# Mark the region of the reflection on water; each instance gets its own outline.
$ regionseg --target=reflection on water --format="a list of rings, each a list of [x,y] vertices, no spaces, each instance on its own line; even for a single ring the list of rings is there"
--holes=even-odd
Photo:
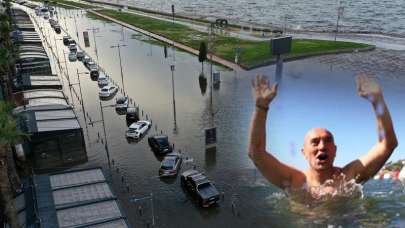
[[[297,213],[292,208],[289,198],[260,176],[247,156],[247,136],[252,111],[254,106],[250,86],[251,79],[257,74],[274,75],[274,65],[249,72],[231,72],[214,65],[215,70],[221,71],[221,87],[212,91],[213,96],[212,107],[210,100],[210,77],[200,81],[201,66],[197,57],[181,52],[176,52],[176,65],[174,81],[176,90],[177,134],[173,133],[173,112],[171,70],[172,58],[164,59],[162,47],[131,38],[137,33],[123,28],[127,47],[121,50],[122,62],[126,93],[131,101],[131,106],[139,106],[139,118],[153,120],[153,125],[147,136],[137,142],[128,142],[125,137],[127,126],[125,115],[118,115],[114,108],[103,108],[111,159],[115,161],[110,170],[107,163],[101,123],[89,126],[86,143],[89,160],[87,166],[103,166],[111,175],[112,185],[125,210],[132,226],[146,226],[151,221],[150,204],[143,201],[136,205],[128,200],[133,196],[140,198],[152,194],[157,227],[189,227],[192,221],[193,227],[253,227],[297,227],[339,225],[344,227],[379,224],[396,227],[404,226],[405,195],[403,186],[397,182],[370,181],[363,186],[364,197],[359,199],[346,199],[320,206],[316,205],[306,210],[316,212],[309,215]],[[271,107],[269,115],[267,147],[282,161],[302,169],[307,165],[305,159],[298,153],[305,133],[314,126],[323,126],[335,133],[335,140],[338,146],[336,165],[342,166],[364,154],[376,142],[375,119],[369,104],[357,96],[353,78],[359,69],[366,69],[380,79],[399,139],[404,138],[405,128],[403,97],[405,97],[403,71],[397,60],[392,60],[398,67],[388,72],[374,65],[381,56],[381,51],[370,57],[370,53],[347,54],[336,57],[319,57],[285,64],[278,95]],[[181,190],[179,178],[167,182],[158,178],[161,156],[154,155],[147,143],[147,137],[156,133],[166,133],[176,150],[180,149],[189,162],[184,163],[181,172],[192,167],[204,171],[224,196],[218,207],[209,210],[201,209]],[[122,39],[121,26],[92,19],[82,15],[77,20],[80,35],[87,28],[100,27],[96,37],[100,64],[111,77],[109,82],[121,88],[117,96],[123,95],[119,62],[116,52],[109,47]],[[98,94],[99,86],[91,78],[81,74],[81,82],[86,115],[84,114],[77,96],[72,98],[80,119],[85,115],[92,121],[101,120]],[[204,150],[204,128],[217,126],[218,143],[215,153]],[[69,72],[85,71],[81,61],[68,64]],[[66,16],[66,22],[70,32],[75,31],[74,19]],[[95,50],[93,46],[83,49],[95,59]],[[393,155],[393,159],[401,159],[401,144]],[[103,107],[115,103],[111,100],[102,102]],[[141,216],[138,209],[139,204],[145,209]],[[60,44],[59,51],[62,56],[62,50],[67,48]],[[60,15],[69,14],[69,10],[62,10]],[[79,44],[84,47],[83,39],[78,39]],[[209,67],[206,63],[204,72],[209,72]],[[333,213],[321,214],[330,209]],[[390,54],[384,52],[383,58]],[[385,57],[380,61],[389,61]],[[56,35],[55,40],[63,35]]]

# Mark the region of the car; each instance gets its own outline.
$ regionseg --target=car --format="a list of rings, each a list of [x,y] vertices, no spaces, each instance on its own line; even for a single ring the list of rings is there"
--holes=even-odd
[[[178,153],[170,153],[166,155],[161,163],[161,165],[159,171],[159,176],[162,177],[176,176],[181,167],[182,161],[182,156]]]
[[[125,97],[121,97],[116,100],[116,103],[115,108],[118,109],[125,110],[127,109],[129,104],[129,100],[127,96],[123,96]]]
[[[209,207],[215,205],[219,202],[220,198],[219,192],[213,183],[211,183],[205,175],[197,170],[191,169],[183,172],[180,178],[181,186],[187,190],[194,197],[198,200],[199,205],[202,207]]]
[[[139,139],[147,133],[151,126],[151,122],[142,120],[144,121],[139,121],[130,125],[128,130],[126,132],[126,137],[128,138]]]
[[[126,119],[127,123],[131,123],[134,122],[139,121],[139,113],[138,108],[133,107],[129,107],[127,108]]]
[[[77,54],[77,59],[80,61],[82,61],[85,56],[84,52],[82,51],[77,51],[76,56]]]
[[[71,37],[69,36],[63,36],[63,41],[64,45],[68,46],[69,44],[69,39],[71,39]]]
[[[97,81],[98,81],[98,85],[102,87],[103,87],[109,84],[108,77],[108,76],[104,74],[100,74]]]
[[[89,57],[90,56],[85,55],[82,61],[85,66],[87,67],[87,64],[93,60]]]
[[[73,44],[76,45],[76,41],[74,39],[70,38],[71,39],[68,39],[69,44]]]
[[[173,151],[173,147],[171,146],[167,135],[161,134],[159,135],[155,135],[148,138],[148,143],[152,150],[153,151],[158,154],[160,155],[169,153]]]
[[[58,24],[57,21],[51,18],[50,20],[49,18],[49,22],[52,28],[54,28],[54,26]]]
[[[76,53],[74,52],[70,52],[68,56],[69,61],[72,62],[76,61],[77,59]]]
[[[85,63],[85,65],[90,71],[91,68],[95,70],[97,69],[98,71],[98,67],[96,63],[92,61],[88,61],[90,62]]]
[[[54,29],[57,34],[60,34],[61,32],[61,28],[59,24],[58,24],[54,26]]]
[[[49,18],[49,14],[48,13],[44,13],[43,19],[44,18],[46,20],[50,19]]]
[[[69,48],[70,52],[77,52],[77,49],[76,44],[69,44]]]
[[[117,93],[118,89],[117,87],[113,86],[105,86],[100,90],[99,95],[102,98],[108,98],[113,96]]]

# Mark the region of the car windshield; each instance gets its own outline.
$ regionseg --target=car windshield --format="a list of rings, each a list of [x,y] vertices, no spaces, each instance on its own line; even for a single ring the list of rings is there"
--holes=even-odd
[[[204,183],[203,183],[199,185],[198,184],[198,189],[202,189],[210,186],[211,184],[208,182]]]
[[[125,98],[120,98],[117,100],[117,104],[124,104],[126,100]]]
[[[175,158],[165,158],[162,163],[162,166],[160,166],[164,169],[172,169],[175,165]]]
[[[102,88],[101,91],[104,92],[108,92],[108,88]]]
[[[169,146],[168,139],[166,138],[158,138],[156,139],[159,145],[163,147],[168,147]]]

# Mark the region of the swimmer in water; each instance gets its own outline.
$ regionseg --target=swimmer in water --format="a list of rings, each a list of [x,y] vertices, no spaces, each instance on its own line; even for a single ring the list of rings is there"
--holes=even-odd
[[[361,75],[357,77],[357,86],[358,94],[369,101],[372,105],[376,116],[378,132],[378,141],[370,150],[367,154],[360,158],[351,162],[342,168],[333,165],[337,148],[334,142],[334,138],[331,132],[323,128],[314,128],[308,131],[304,139],[304,144],[301,151],[306,160],[308,161],[309,167],[305,172],[283,163],[270,153],[266,151],[266,122],[267,114],[271,101],[276,97],[277,91],[277,84],[270,85],[268,81],[262,76],[257,76],[256,80],[252,81],[255,94],[255,109],[253,113],[250,130],[248,149],[249,156],[262,174],[266,178],[273,184],[284,190],[305,189],[313,199],[319,199],[321,195],[336,195],[344,183],[353,180],[358,184],[362,184],[375,175],[388,159],[398,144],[389,112],[383,98],[382,92],[380,87],[375,81]]]

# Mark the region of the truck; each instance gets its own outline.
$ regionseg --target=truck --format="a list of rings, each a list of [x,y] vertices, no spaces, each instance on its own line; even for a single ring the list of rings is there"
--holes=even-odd
[[[220,199],[220,195],[217,189],[211,181],[209,181],[207,177],[202,173],[196,170],[188,170],[182,173],[181,178],[181,183],[182,187],[186,189],[193,197],[195,197],[201,207],[208,207],[216,205]]]

